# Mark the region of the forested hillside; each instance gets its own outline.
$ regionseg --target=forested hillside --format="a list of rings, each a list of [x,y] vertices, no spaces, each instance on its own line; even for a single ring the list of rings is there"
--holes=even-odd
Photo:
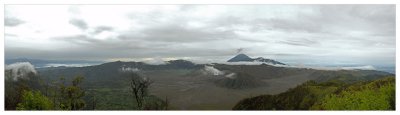
[[[325,82],[318,83],[314,81],[309,81],[302,84],[294,88],[282,93],[275,95],[263,95],[249,98],[241,100],[233,109],[236,110],[395,110],[395,78],[392,76],[379,79],[370,81],[362,81],[350,83],[345,82],[337,79],[333,79]]]
[[[125,79],[127,89],[111,90],[108,88],[103,88],[91,89],[87,87],[82,87],[87,83],[86,76],[75,75],[74,77],[67,79],[64,77],[60,77],[56,80],[47,80],[36,71],[30,63],[16,63],[5,70],[5,109],[8,110],[99,110],[97,109],[106,110],[152,110],[162,110],[167,109],[167,101],[153,95],[148,92],[148,88],[153,82],[153,81],[135,73],[130,72],[124,73],[119,73],[120,77]]]

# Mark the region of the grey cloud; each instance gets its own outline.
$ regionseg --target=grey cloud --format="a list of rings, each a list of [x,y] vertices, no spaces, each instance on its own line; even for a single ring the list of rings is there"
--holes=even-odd
[[[127,14],[129,19],[141,26],[139,29],[133,24],[129,30],[121,30],[117,27],[100,26],[93,28],[89,28],[86,22],[82,19],[72,19],[68,22],[83,30],[94,30],[91,34],[95,35],[107,31],[111,31],[118,34],[118,38],[97,39],[90,36],[92,35],[75,35],[53,38],[51,39],[58,42],[62,42],[75,47],[67,49],[57,49],[55,48],[51,51],[43,51],[32,48],[22,49],[6,47],[6,56],[25,56],[53,58],[72,58],[76,59],[85,58],[92,59],[129,58],[170,57],[198,57],[204,59],[222,59],[229,58],[234,55],[237,48],[245,47],[249,51],[244,53],[255,57],[266,56],[279,60],[303,63],[327,63],[348,62],[353,61],[359,63],[390,63],[395,62],[391,59],[395,54],[393,48],[395,49],[395,5],[282,5],[285,6],[299,6],[284,13],[286,7],[282,7],[282,14],[291,15],[287,17],[273,14],[263,14],[270,9],[261,9],[266,6],[261,5],[247,6],[243,8],[239,6],[232,7],[227,5],[228,10],[232,10],[232,12],[225,12],[214,17],[193,17],[187,16],[190,11],[194,11],[202,8],[202,5],[184,5],[179,8],[182,11],[170,12],[165,12],[156,10],[146,14],[136,13]],[[194,21],[204,23],[204,25],[197,27],[193,27],[187,23]],[[256,11],[247,7],[254,7],[261,8]],[[237,9],[244,12],[238,13],[231,9]],[[246,34],[237,34],[244,31]],[[381,56],[382,55],[390,55],[389,57]],[[354,52],[349,51],[348,49],[354,50]],[[302,11],[307,8],[307,12]],[[375,47],[372,45],[382,45]]]
[[[52,39],[56,41],[62,40],[60,41],[65,41],[69,42],[73,44],[77,44],[84,45],[95,44],[100,42],[101,41],[93,38],[91,38],[85,35],[74,35],[72,36],[57,37]]]
[[[395,27],[395,5],[324,5],[319,8],[320,17],[313,17],[314,20],[319,21],[326,21],[326,25],[330,27],[335,27],[333,28],[326,28],[333,32],[339,32],[336,34],[346,34],[346,31],[363,31],[369,34],[388,35],[394,35]]]
[[[114,47],[107,47],[113,45],[127,45],[125,44],[103,44],[104,47],[100,46],[96,47],[88,46],[90,47],[71,47],[67,49],[45,50],[40,50],[24,48],[7,48],[7,52],[6,58],[22,58],[20,57],[29,58],[41,58],[46,57],[46,59],[83,59],[88,60],[95,59],[99,60],[103,59],[120,58],[145,58],[161,56],[162,57],[177,57],[175,58],[184,57],[200,57],[215,56],[210,58],[211,59],[220,56],[230,56],[234,54],[228,52],[231,50],[219,50],[211,48],[197,49],[199,48],[164,48],[160,47],[156,48],[149,48],[155,46],[155,44],[149,44],[149,46],[136,46]]]
[[[239,25],[248,24],[249,21],[244,20],[243,17],[235,16],[231,16],[232,15],[228,16],[221,16],[217,18],[211,22],[212,24],[212,26],[217,27],[231,27],[235,25]]]
[[[308,39],[288,39],[290,40],[286,40],[278,41],[278,43],[288,44],[288,45],[303,46],[307,46],[309,47],[313,45],[318,44],[318,41],[316,41]]]
[[[12,18],[8,17],[8,19],[6,16],[4,24],[6,25],[4,26],[14,27],[12,26],[17,26],[21,24],[25,23],[25,22],[21,20],[16,18]]]
[[[314,15],[306,14],[297,14],[302,16],[294,19],[290,18],[276,17],[265,18],[261,17],[253,18],[237,16],[233,15],[223,16],[219,17],[212,21],[213,27],[231,27],[241,25],[249,26],[250,27],[250,31],[255,32],[263,31],[264,30],[276,30],[288,32],[301,32],[318,33],[322,32],[321,27],[322,26],[324,26],[316,20],[311,18],[315,16]]]
[[[222,16],[216,19],[213,24],[216,25],[224,26],[224,27],[236,25],[249,25],[253,31],[268,30],[278,30],[286,32],[305,32],[309,33],[336,34],[342,34],[349,30],[365,31],[370,34],[381,35],[394,35],[395,31],[395,5],[297,5],[301,8],[309,8],[313,13],[308,13],[298,12],[298,14],[292,14],[294,15],[298,15],[291,18],[278,17],[264,18],[251,18],[235,16]]]
[[[83,30],[86,30],[88,27],[87,23],[83,20],[79,19],[70,19],[69,23]]]
[[[237,38],[236,34],[231,31],[217,31],[213,29],[215,28],[208,28],[194,29],[177,24],[167,24],[169,25],[165,25],[157,26],[145,29],[138,32],[136,34],[132,32],[128,32],[124,34],[120,35],[122,39],[140,39],[150,41],[154,41],[173,42],[177,43],[182,42],[205,42],[215,40],[230,39]]]
[[[85,35],[75,35],[73,36],[67,36],[54,38],[54,40],[59,41],[64,41],[71,44],[75,44],[81,46],[81,48],[86,49],[90,49],[95,52],[100,52],[108,50],[111,51],[121,51],[128,50],[132,51],[141,50],[157,50],[165,48],[170,44],[162,42],[154,41],[145,41],[137,39],[129,39],[123,40],[117,39],[101,40]]]
[[[321,25],[317,23],[313,22],[309,21],[311,20],[306,20],[300,19],[293,21],[293,20],[275,19],[269,19],[267,20],[259,20],[260,26],[264,26],[264,28],[269,29],[273,29],[271,30],[278,29],[283,31],[292,32],[303,32],[316,33],[320,33],[321,31]]]
[[[94,28],[94,32],[92,33],[96,34],[106,31],[111,31],[114,29],[112,27],[106,26],[101,26]]]

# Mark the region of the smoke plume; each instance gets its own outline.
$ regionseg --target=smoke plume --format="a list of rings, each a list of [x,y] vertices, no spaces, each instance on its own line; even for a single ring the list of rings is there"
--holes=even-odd
[[[244,49],[245,48],[241,48],[237,49],[237,54],[241,53]]]

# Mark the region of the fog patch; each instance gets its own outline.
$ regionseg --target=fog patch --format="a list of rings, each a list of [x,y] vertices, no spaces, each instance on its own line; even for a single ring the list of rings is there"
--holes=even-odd
[[[124,67],[120,68],[120,71],[123,72],[136,72],[141,71],[137,68],[129,67]]]
[[[203,70],[204,70],[205,73],[214,75],[215,76],[219,75],[223,75],[226,73],[217,69],[212,66],[209,66],[205,65]]]
[[[264,63],[262,62],[248,62],[243,61],[239,62],[224,62],[219,64],[233,65],[260,65]]]
[[[236,73],[231,73],[224,76],[231,79],[235,79],[236,77]]]
[[[11,79],[15,81],[18,81],[18,79],[29,79],[28,76],[29,74],[34,73],[32,74],[37,74],[37,72],[32,64],[28,62],[19,62],[15,63],[8,65],[5,66],[5,70],[10,72],[10,76],[5,78],[7,79],[5,80],[10,79]]]
[[[322,70],[331,70],[335,71],[342,70],[376,70],[376,68],[375,67],[371,65],[359,66],[345,66],[341,67],[341,66],[332,67],[316,66],[308,66],[300,65],[302,66],[286,65],[277,65],[277,67],[281,67],[294,68],[305,68],[309,69]]]
[[[87,63],[81,64],[69,64],[55,63],[49,63],[51,64],[47,64],[43,67],[82,67],[95,65],[97,64],[91,64]]]
[[[341,69],[348,70],[358,70],[356,69],[361,70],[376,70],[376,68],[370,65],[365,65],[367,66],[362,66],[348,67],[341,67]]]
[[[152,58],[146,59],[143,61],[141,62],[151,65],[164,65],[169,63],[160,58],[156,57],[157,58]]]

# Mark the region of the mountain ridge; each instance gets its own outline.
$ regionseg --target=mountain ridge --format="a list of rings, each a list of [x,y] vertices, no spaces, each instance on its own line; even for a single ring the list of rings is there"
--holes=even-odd
[[[251,58],[245,54],[241,53],[237,55],[227,61],[228,62],[259,62],[271,64],[276,65],[287,65],[281,62],[270,59],[265,58],[261,57],[255,58]]]

